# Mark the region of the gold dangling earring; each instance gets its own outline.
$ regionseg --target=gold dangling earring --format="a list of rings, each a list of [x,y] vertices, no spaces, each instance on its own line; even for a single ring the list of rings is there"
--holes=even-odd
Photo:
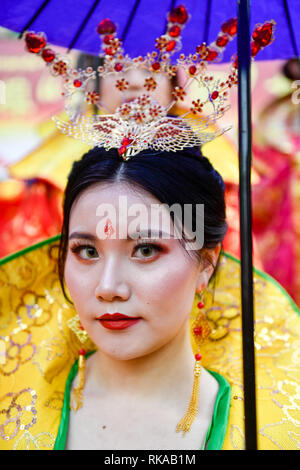
[[[72,390],[71,395],[71,407],[73,411],[76,411],[82,407],[83,403],[83,390],[85,382],[85,374],[86,362],[85,357],[86,351],[84,348],[80,348],[78,354],[79,352],[78,367],[78,383],[76,387]],[[69,327],[75,334],[81,343],[85,343],[88,339],[88,335],[81,324],[78,314],[77,314],[66,323]]]
[[[183,435],[191,430],[191,426],[197,415],[198,409],[199,391],[199,387],[201,371],[201,361],[202,357],[200,353],[200,346],[203,342],[209,335],[211,331],[211,329],[205,315],[204,311],[203,292],[201,292],[199,301],[197,305],[199,312],[192,326],[192,330],[194,337],[196,343],[198,347],[198,351],[195,355],[194,378],[193,387],[191,396],[188,408],[185,414],[178,424],[177,423],[176,432],[182,431]]]

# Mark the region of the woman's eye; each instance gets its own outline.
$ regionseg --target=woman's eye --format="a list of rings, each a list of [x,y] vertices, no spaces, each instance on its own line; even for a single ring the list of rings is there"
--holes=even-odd
[[[162,249],[160,246],[153,244],[149,243],[145,243],[143,244],[137,245],[134,250],[135,254],[137,252],[141,253],[141,256],[137,256],[140,258],[150,258],[156,255],[158,251],[159,252],[163,250]]]
[[[93,246],[85,245],[81,245],[77,246],[71,247],[71,251],[75,253],[81,258],[86,260],[90,259],[94,259],[99,257],[97,252],[95,248]]]

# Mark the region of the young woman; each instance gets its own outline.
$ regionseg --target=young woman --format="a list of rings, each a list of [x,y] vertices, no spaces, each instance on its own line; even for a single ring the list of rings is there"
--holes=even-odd
[[[63,227],[58,254],[56,238],[3,260],[1,268],[2,298],[1,336],[4,360],[1,366],[0,449],[191,449],[243,449],[243,402],[239,268],[239,263],[219,251],[226,231],[224,183],[209,161],[195,148],[170,153],[147,150],[124,161],[115,150],[95,148],[73,165],[65,192]],[[297,308],[277,283],[258,271],[255,276],[257,373],[258,394],[259,444],[261,449],[297,448],[297,384],[299,379],[297,335],[299,320]],[[162,219],[155,217],[161,208]],[[183,229],[179,238],[180,221]]]
[[[188,320],[196,293],[205,289],[217,263],[222,240],[226,232],[224,186],[219,175],[199,152],[192,149],[179,154],[148,151],[135,156],[128,162],[122,162],[116,150],[95,149],[87,154],[79,163],[74,165],[66,187],[64,210],[65,217],[61,243],[61,274],[64,278],[82,325],[96,346],[98,351],[88,360],[87,382],[85,387],[86,403],[77,413],[71,415],[67,444],[70,449],[79,447],[113,449],[117,444],[121,449],[148,448],[202,448],[211,421],[219,386],[217,380],[204,370],[199,384],[202,391],[199,413],[190,433],[184,438],[175,432],[176,424],[184,414],[193,385],[193,364],[195,360],[190,347]],[[186,251],[181,240],[176,238],[172,227],[160,237],[156,234],[163,228],[151,210],[154,206],[165,204],[169,207],[176,203],[180,205],[183,215],[185,207],[194,206],[194,220],[199,215],[195,210],[197,204],[204,204],[204,226],[197,229],[204,230],[204,244],[199,251]],[[97,215],[101,206],[105,208],[109,203],[116,209],[116,226],[113,222],[111,229],[117,233],[115,237],[102,238]],[[122,197],[126,199],[129,214],[136,204],[142,204],[148,214],[143,227],[136,227],[147,234],[138,237],[133,231],[134,220],[123,211],[119,203]],[[100,423],[104,425],[108,432],[98,433]],[[133,423],[129,434],[126,430],[129,422]],[[177,387],[179,377],[182,385]],[[164,216],[171,218],[165,211]]]

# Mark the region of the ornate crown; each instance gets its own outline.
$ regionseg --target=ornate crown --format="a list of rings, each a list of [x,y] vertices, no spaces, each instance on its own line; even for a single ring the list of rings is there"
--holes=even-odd
[[[130,58],[122,49],[122,42],[117,36],[117,26],[109,19],[102,20],[97,27],[102,43],[103,65],[94,70],[90,67],[83,69],[75,69],[67,58],[55,52],[48,46],[46,37],[43,33],[25,32],[24,37],[28,51],[40,55],[49,68],[51,74],[63,78],[64,86],[65,108],[70,122],[54,118],[57,126],[63,133],[85,142],[92,146],[100,146],[106,149],[116,148],[121,156],[125,160],[147,148],[170,151],[176,151],[188,146],[199,146],[212,140],[227,129],[218,130],[213,125],[225,112],[230,107],[226,105],[229,89],[237,83],[237,56],[233,55],[228,75],[226,80],[217,79],[207,71],[207,67],[209,63],[221,60],[222,54],[227,44],[237,35],[237,18],[233,18],[222,24],[220,32],[214,42],[208,45],[202,43],[189,55],[180,54],[175,64],[171,62],[171,56],[181,48],[181,33],[189,19],[189,15],[184,5],[176,6],[168,15],[166,33],[156,39],[155,50],[143,57]],[[144,81],[145,93],[130,102],[123,102],[114,113],[85,116],[76,112],[71,104],[73,95],[80,92],[82,99],[104,111],[98,91],[89,91],[89,82],[95,79],[97,74],[100,78],[112,76],[116,77],[115,87],[122,93],[130,86],[125,76],[128,70],[142,68],[150,74]],[[161,73],[170,78],[176,76],[178,68],[183,68],[186,80],[184,86],[176,86],[172,93],[173,101],[166,107],[161,106],[153,97],[152,93],[157,87],[157,75]],[[274,40],[275,22],[272,20],[256,27],[252,35],[251,50],[252,59],[261,50]],[[174,104],[184,100],[188,88],[195,80],[201,89],[201,98],[195,99],[186,113],[180,116],[169,116],[168,113]]]

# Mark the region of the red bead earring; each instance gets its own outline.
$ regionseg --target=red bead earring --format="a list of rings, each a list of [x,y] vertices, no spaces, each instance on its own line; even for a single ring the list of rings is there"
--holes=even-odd
[[[201,291],[199,301],[197,305],[199,312],[192,326],[193,335],[196,343],[198,347],[198,351],[195,355],[194,375],[194,379],[192,393],[187,411],[176,427],[176,433],[181,431],[184,433],[189,432],[192,424],[197,415],[198,410],[199,388],[200,379],[201,371],[201,362],[202,356],[200,353],[200,346],[203,342],[209,335],[211,331],[211,329],[205,315],[204,308],[203,295],[203,291]]]

